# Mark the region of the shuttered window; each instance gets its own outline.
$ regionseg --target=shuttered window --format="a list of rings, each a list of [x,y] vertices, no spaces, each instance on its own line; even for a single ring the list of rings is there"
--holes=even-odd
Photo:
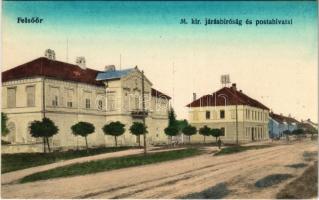
[[[28,86],[26,87],[27,99],[27,105],[28,107],[32,107],[35,106],[35,86]]]
[[[16,88],[8,88],[7,91],[7,104],[8,108],[15,108],[16,106]]]

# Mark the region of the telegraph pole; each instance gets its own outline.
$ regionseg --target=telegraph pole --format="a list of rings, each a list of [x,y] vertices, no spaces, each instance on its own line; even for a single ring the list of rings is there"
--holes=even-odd
[[[145,97],[144,92],[145,94],[144,88],[145,90],[144,85],[144,71],[142,70],[141,74],[142,72],[142,106],[143,124],[145,127],[145,116],[146,118],[145,114],[146,116],[145,107]],[[146,141],[146,134],[144,131],[143,135],[144,141],[144,154],[145,156],[147,152]]]

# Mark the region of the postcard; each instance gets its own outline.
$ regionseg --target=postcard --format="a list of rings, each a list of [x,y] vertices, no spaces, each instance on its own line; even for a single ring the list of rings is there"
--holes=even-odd
[[[1,197],[6,199],[222,199],[318,199],[318,1],[261,1],[257,0],[247,1],[95,1],[78,0],[60,1],[36,1],[3,0],[1,10],[1,32],[2,36],[1,75]]]

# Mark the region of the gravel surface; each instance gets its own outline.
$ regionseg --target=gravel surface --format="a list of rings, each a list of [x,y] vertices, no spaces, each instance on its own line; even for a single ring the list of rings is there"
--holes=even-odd
[[[266,176],[273,174],[281,174],[286,173],[298,178],[303,172],[305,168],[289,168],[285,165],[304,162],[303,152],[311,152],[318,151],[317,147],[317,143],[308,141],[285,145],[281,145],[272,147],[216,157],[209,153],[195,157],[149,165],[116,170],[112,171],[74,177],[54,179],[23,184],[12,184],[2,185],[2,197],[5,198],[174,198],[181,197],[196,193],[201,193],[205,191],[211,191],[207,193],[217,195],[211,189],[217,186],[227,188],[228,194],[222,193],[223,198],[275,198],[278,191],[290,181],[285,181],[273,186],[261,189],[254,186],[255,182]],[[218,196],[224,190],[219,190]],[[217,185],[221,183],[226,185]]]

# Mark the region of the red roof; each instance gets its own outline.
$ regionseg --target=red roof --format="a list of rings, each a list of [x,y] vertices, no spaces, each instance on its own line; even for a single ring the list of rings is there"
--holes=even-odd
[[[2,82],[6,82],[12,80],[35,77],[47,77],[60,80],[64,80],[77,82],[95,85],[100,86],[104,85],[102,81],[96,81],[97,74],[101,72],[90,68],[83,69],[76,65],[59,61],[49,59],[45,57],[41,57],[26,63],[18,66],[3,72],[2,73]],[[164,97],[170,99],[172,98],[153,88],[152,88],[151,92],[152,96],[160,97]]]
[[[171,99],[171,97],[153,88],[152,87],[151,94],[151,95],[159,98],[164,98]]]
[[[270,109],[258,101],[248,96],[242,92],[235,89],[236,88],[228,87],[223,87],[223,88],[219,90],[211,95],[205,95],[198,99],[185,106],[190,107],[195,107],[216,106],[224,106],[225,104],[225,98],[226,100],[226,105],[246,105],[259,108],[266,110]]]
[[[47,77],[61,80],[65,80],[95,85],[102,86],[104,85],[103,82],[96,81],[95,79],[97,75],[100,71],[94,70],[89,68],[83,69],[76,65],[54,60],[49,59],[44,57],[41,57],[26,63],[18,66],[9,70],[2,72],[2,82],[19,79],[25,78],[36,77],[40,76],[43,77]]]
[[[272,112],[269,114],[270,117],[280,123],[286,122],[289,123],[298,123],[300,122],[295,119],[294,118],[281,115],[276,114]]]

